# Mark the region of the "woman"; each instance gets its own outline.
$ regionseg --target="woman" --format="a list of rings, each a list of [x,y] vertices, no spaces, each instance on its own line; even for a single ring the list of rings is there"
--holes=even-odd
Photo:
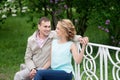
[[[68,19],[62,19],[60,22],[59,20],[56,28],[56,31],[58,38],[53,40],[52,42],[51,57],[50,61],[48,65],[49,67],[51,63],[51,70],[39,70],[35,76],[34,80],[72,80],[72,75],[74,74],[72,64],[71,65],[72,55],[75,62],[79,64],[82,60],[83,59],[84,51],[85,47],[88,42],[89,41],[82,43],[82,48],[80,53],[78,53],[77,47],[75,45],[72,41],[72,40],[74,37],[76,33],[75,28],[71,21]]]

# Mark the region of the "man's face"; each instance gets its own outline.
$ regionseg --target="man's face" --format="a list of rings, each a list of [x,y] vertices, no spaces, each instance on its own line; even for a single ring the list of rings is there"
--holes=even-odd
[[[48,36],[51,30],[51,26],[50,21],[45,21],[47,22],[43,21],[42,20],[41,24],[38,24],[38,28],[40,31],[40,35],[47,36]]]

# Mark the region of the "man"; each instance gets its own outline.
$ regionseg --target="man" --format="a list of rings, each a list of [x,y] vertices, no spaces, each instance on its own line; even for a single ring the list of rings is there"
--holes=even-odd
[[[44,69],[48,69],[47,65],[48,65],[47,63],[49,59],[50,55],[51,47],[51,43],[53,39],[54,38],[56,37],[56,33],[55,31],[51,31],[51,24],[49,19],[45,17],[42,17],[39,21],[38,26],[38,30],[33,33],[33,35],[28,38],[28,40],[25,56],[25,63],[24,67],[25,65],[24,69],[21,70],[16,73],[14,77],[14,80],[31,80],[35,75],[37,70]],[[88,42],[88,38],[86,37],[83,38],[79,36],[76,36],[74,41],[78,41],[78,39],[81,43],[85,43]]]

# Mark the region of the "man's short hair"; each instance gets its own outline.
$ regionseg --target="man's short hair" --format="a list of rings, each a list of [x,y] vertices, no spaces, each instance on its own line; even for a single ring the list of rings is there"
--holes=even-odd
[[[42,17],[41,19],[40,17],[38,24],[41,24],[42,20],[43,21],[45,22],[50,21],[47,17]]]

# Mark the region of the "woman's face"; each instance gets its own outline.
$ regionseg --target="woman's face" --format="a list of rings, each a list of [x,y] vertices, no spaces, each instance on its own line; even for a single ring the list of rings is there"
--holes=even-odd
[[[58,23],[56,27],[56,30],[55,30],[57,34],[58,37],[64,36],[65,35],[65,31],[61,26],[59,22]]]

